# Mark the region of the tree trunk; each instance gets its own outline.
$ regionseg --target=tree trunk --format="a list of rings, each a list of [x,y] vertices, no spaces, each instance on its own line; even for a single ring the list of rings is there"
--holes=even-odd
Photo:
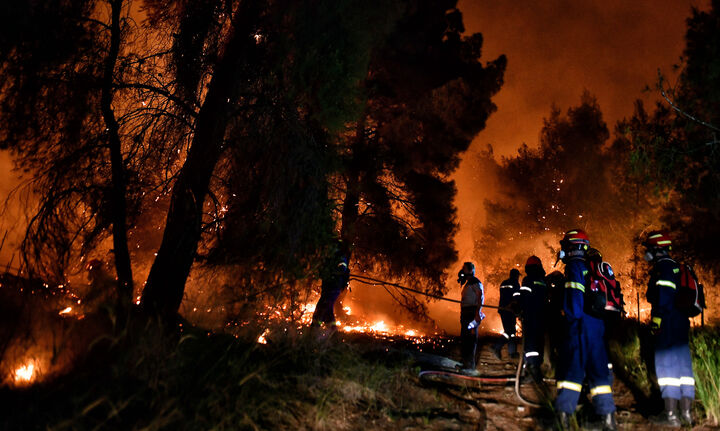
[[[341,238],[345,246],[348,260],[350,260],[352,252],[355,246],[356,236],[356,226],[359,219],[359,204],[361,192],[361,173],[357,167],[358,163],[351,158],[348,168],[348,173],[346,177],[346,194],[343,201],[341,227]],[[352,153],[354,158],[362,158],[364,153],[363,148],[365,144],[365,123],[363,117],[358,123],[356,130],[356,137],[353,143]]]
[[[112,105],[114,96],[113,89],[115,69],[120,49],[120,18],[123,0],[111,0],[111,20],[110,27],[111,35],[109,52],[105,62],[102,85],[101,102],[101,109],[107,133],[110,153],[112,188],[111,192],[113,245],[117,278],[117,303],[120,310],[128,310],[132,300],[133,282],[131,262],[127,242],[127,212],[125,171],[119,132],[119,127]]]
[[[189,152],[172,190],[171,200],[162,241],[142,294],[141,307],[147,314],[161,317],[168,322],[174,321],[183,298],[185,284],[193,263],[201,236],[203,207],[213,172],[222,154],[224,139],[229,120],[229,98],[236,83],[244,81],[235,67],[242,55],[247,55],[255,43],[247,29],[252,28],[249,24],[256,14],[246,9],[248,2],[242,1],[240,10],[236,12],[232,30],[223,56],[216,66],[204,101],[197,118],[195,132]]]

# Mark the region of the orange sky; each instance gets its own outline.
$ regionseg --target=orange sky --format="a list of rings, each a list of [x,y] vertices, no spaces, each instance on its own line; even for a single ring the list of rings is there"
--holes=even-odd
[[[475,139],[456,176],[459,191],[457,203],[461,225],[458,243],[461,259],[472,259],[471,225],[482,212],[482,200],[489,195],[478,172],[473,172],[472,159],[476,151],[492,144],[497,155],[511,155],[523,142],[535,147],[544,116],[548,115],[553,104],[564,110],[579,103],[580,95],[586,89],[596,96],[611,132],[616,121],[632,113],[633,101],[638,97],[650,98],[651,94],[642,95],[644,86],[655,84],[658,67],[668,74],[681,55],[684,44],[685,20],[690,14],[691,6],[708,9],[710,0],[459,0],[459,8],[463,13],[467,32],[481,32],[484,37],[483,58],[487,61],[505,53],[508,59],[505,83],[494,100],[499,110],[489,118],[486,129]]]

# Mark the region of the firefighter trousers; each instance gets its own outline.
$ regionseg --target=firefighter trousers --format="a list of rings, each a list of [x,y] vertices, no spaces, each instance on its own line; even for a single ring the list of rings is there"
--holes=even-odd
[[[568,326],[567,336],[562,355],[565,359],[557,384],[558,392],[554,407],[559,411],[571,414],[575,411],[582,389],[583,382],[587,378],[595,412],[599,415],[605,415],[616,411],[612,394],[610,374],[604,340],[604,321],[591,316],[586,315],[572,322]]]

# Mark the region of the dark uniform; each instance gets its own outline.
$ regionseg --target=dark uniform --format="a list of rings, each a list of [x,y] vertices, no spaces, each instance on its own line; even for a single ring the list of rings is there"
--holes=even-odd
[[[585,290],[588,285],[587,276],[589,269],[583,257],[570,257],[565,266],[565,296],[564,311],[567,319],[568,331],[563,356],[566,360],[558,380],[558,393],[555,406],[558,411],[571,415],[575,411],[582,388],[582,384],[586,377],[590,384],[590,391],[596,413],[602,416],[612,414],[615,410],[606,350],[604,340],[605,329],[603,320],[584,313],[584,300]]]
[[[657,259],[650,273],[650,279],[646,296],[652,307],[651,315],[654,332],[655,358],[655,365],[656,373],[663,398],[677,399],[686,398],[693,399],[695,394],[694,377],[689,346],[689,333],[690,325],[689,318],[675,307],[675,297],[680,279],[680,267],[676,262],[668,257]]]
[[[523,351],[525,362],[529,367],[534,367],[538,370],[543,361],[544,349],[545,319],[547,303],[547,286],[542,268],[538,267],[529,267],[525,270],[529,271],[528,275],[523,278],[520,289],[520,301],[522,309]]]
[[[520,294],[520,286],[518,277],[510,278],[502,282],[500,286],[499,303],[499,308],[498,313],[500,316],[503,328],[502,338],[495,344],[494,349],[499,358],[503,345],[508,344],[508,354],[515,355],[517,350],[516,345],[516,317],[515,313],[504,308],[508,308],[517,299]]]
[[[334,260],[331,263],[335,265],[322,280],[321,290],[321,294],[315,309],[312,320],[312,325],[319,325],[321,322],[331,327],[335,327],[337,324],[334,311],[334,306],[337,299],[343,290],[347,287],[350,275],[347,258],[342,253],[336,253]]]

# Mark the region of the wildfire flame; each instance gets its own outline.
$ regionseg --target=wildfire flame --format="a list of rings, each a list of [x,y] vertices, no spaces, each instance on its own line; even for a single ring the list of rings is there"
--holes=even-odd
[[[67,314],[71,312],[72,311],[72,307],[66,307],[66,308],[62,310],[57,314],[62,315]]]
[[[267,344],[267,341],[266,336],[269,332],[269,329],[265,329],[263,333],[258,337],[257,342],[260,344]]]
[[[14,373],[15,377],[14,378],[16,384],[21,384],[28,383],[32,382],[35,376],[35,364],[31,362],[16,369]]]

